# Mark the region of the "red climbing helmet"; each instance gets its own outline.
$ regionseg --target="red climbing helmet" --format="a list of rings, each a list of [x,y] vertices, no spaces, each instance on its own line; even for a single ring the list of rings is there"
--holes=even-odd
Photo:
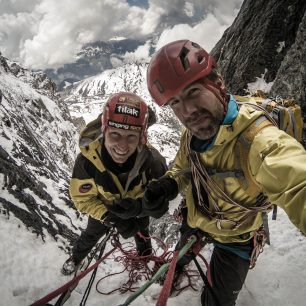
[[[108,127],[112,127],[121,129],[126,130],[130,130],[140,132],[140,140],[141,144],[145,144],[147,140],[148,109],[147,105],[140,97],[135,94],[126,92],[120,92],[113,95],[109,98],[104,107],[102,118],[102,132]]]
[[[179,40],[170,43],[161,48],[151,59],[147,72],[147,83],[148,89],[152,97],[159,106],[163,106],[171,98],[184,88],[195,81],[209,75],[216,64],[213,58],[201,47],[197,44],[188,40]]]

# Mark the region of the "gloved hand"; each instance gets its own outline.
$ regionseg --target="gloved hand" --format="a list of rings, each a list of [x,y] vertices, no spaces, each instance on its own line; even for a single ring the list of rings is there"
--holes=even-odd
[[[124,220],[115,215],[110,212],[107,212],[102,218],[101,222],[107,226],[110,227],[115,227],[121,236],[126,239],[130,237],[135,236],[136,234],[140,229],[137,220],[134,218],[128,220]]]
[[[144,213],[155,218],[159,218],[168,211],[169,207],[169,201],[174,199],[178,193],[178,186],[175,180],[169,177],[163,177],[156,181],[150,182],[146,189],[142,202],[143,209],[143,213]]]
[[[115,200],[113,204],[114,205],[105,205],[110,212],[119,217],[122,219],[129,219],[138,216],[142,211],[142,203],[141,199],[124,198],[126,199],[119,200]]]
[[[191,228],[187,223],[183,223],[181,226],[180,231],[181,234],[180,239],[177,244],[175,248],[175,250],[179,250],[185,246],[188,242],[191,236],[194,235],[199,239],[201,231],[197,228]]]
[[[184,266],[190,263],[193,257],[197,255],[207,242],[203,240],[202,241],[203,233],[200,229],[195,228],[191,228],[187,223],[183,223],[180,229],[181,236],[179,242],[175,245],[175,250],[181,250],[188,242],[191,236],[195,235],[197,239],[197,240],[194,244],[191,249],[190,249],[179,259],[177,263],[176,270],[183,270]]]

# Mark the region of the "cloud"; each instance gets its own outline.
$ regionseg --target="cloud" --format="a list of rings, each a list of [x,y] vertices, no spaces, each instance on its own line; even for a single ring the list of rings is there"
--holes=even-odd
[[[223,33],[228,26],[228,24],[221,24],[215,16],[210,13],[206,17],[203,21],[193,27],[186,24],[177,25],[170,29],[166,29],[161,35],[157,43],[156,48],[157,49],[172,41],[182,39],[188,39],[198,43],[205,49],[209,52],[213,48],[216,43],[221,37]]]
[[[11,57],[11,53],[20,58],[25,65],[32,68],[51,67],[55,67],[73,61],[76,53],[81,48],[83,44],[99,40],[107,40],[114,36],[121,36],[139,38],[147,34],[149,27],[142,29],[144,17],[150,21],[150,27],[152,31],[158,22],[158,18],[152,12],[148,12],[142,8],[134,6],[129,6],[126,1],[118,0],[91,0],[89,5],[87,0],[64,0],[60,1],[46,0],[35,1],[37,2],[32,1],[33,12],[16,12],[16,6],[6,6],[6,13],[0,16],[0,48],[4,54]]]
[[[20,0],[11,0],[13,1],[7,0],[0,0],[0,10],[1,14],[15,14],[23,12],[32,12],[36,4],[41,1],[35,0],[26,0],[28,1]]]
[[[178,24],[163,31],[157,43],[156,48],[157,49],[172,41],[180,39],[188,39],[198,43],[208,51],[210,51],[221,37],[224,32],[232,23],[237,14],[242,3],[242,0],[225,1],[217,0],[212,1],[192,1],[192,3],[185,2],[186,13],[190,14],[192,10],[195,12],[203,14],[201,20],[196,25]]]
[[[138,60],[143,61],[149,61],[150,57],[150,51],[151,45],[149,41],[147,41],[145,45],[141,46],[138,47],[135,51],[136,52],[127,52],[124,56],[124,62],[126,63],[130,62],[134,62]]]
[[[153,35],[158,36],[166,27],[166,31],[162,34],[157,46],[160,46],[167,41],[184,37],[188,37],[200,43],[206,40],[206,45],[210,47],[216,42],[212,37],[208,37],[207,32],[211,36],[220,37],[233,18],[234,7],[239,9],[242,0],[231,0],[224,2],[220,0],[192,0],[188,1],[176,0],[171,1],[157,0],[148,0],[145,6],[136,6],[139,1],[111,0],[63,0],[59,1],[49,0],[0,0],[0,50],[5,56],[21,60],[26,67],[37,68],[57,67],[75,60],[75,55],[81,48],[83,44],[99,40],[108,40],[114,36],[123,36],[127,38],[143,39]],[[147,56],[148,44],[136,50],[135,55],[128,54],[126,59],[139,56],[143,58]]]
[[[177,0],[175,1],[171,1],[171,4],[167,3],[163,10],[168,11],[173,11],[175,7],[185,4],[184,9],[180,13],[184,12],[188,16],[195,14],[201,17],[199,21],[192,25],[185,23],[181,23],[167,28],[162,32],[157,41],[155,48],[157,50],[166,44],[173,41],[181,39],[188,39],[198,43],[209,52],[215,45],[222,36],[225,30],[231,25],[239,11],[242,1],[243,0],[235,0],[224,2],[223,0],[211,1],[194,1],[188,2]],[[155,0],[155,5],[162,1]],[[133,54],[130,53],[128,57],[133,58]],[[173,9],[167,7],[167,4],[174,8]],[[136,51],[134,57],[138,58]],[[182,17],[177,17],[180,19],[185,19]]]

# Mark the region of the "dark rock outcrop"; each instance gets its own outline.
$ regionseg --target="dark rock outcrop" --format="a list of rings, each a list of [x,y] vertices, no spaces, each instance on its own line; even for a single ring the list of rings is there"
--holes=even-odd
[[[297,32],[294,44],[292,44],[289,50],[283,60],[280,67],[277,72],[275,80],[270,93],[274,96],[278,95],[284,97],[293,97],[296,101],[301,102],[301,104],[304,116],[304,122],[306,122],[306,12],[304,15]]]
[[[306,77],[306,59],[305,37],[306,39],[305,18],[306,2],[302,0],[261,0],[255,1],[249,0],[245,0],[234,22],[225,32],[220,40],[213,49],[211,53],[217,61],[224,78],[228,89],[235,94],[246,94],[248,83],[256,82],[256,78],[264,77],[266,83],[274,82],[272,89],[270,93],[274,96],[280,96],[284,98],[293,97],[302,108],[305,115],[306,105],[305,83]]]

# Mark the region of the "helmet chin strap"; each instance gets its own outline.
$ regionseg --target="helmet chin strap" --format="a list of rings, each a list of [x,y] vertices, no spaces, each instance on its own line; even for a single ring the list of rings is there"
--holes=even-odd
[[[221,102],[224,108],[224,114],[228,113],[227,112],[227,110],[228,104],[226,91],[223,80],[221,76],[219,76],[217,80],[217,82],[209,81],[211,80],[205,79],[203,80],[202,85],[214,94],[217,99]]]

